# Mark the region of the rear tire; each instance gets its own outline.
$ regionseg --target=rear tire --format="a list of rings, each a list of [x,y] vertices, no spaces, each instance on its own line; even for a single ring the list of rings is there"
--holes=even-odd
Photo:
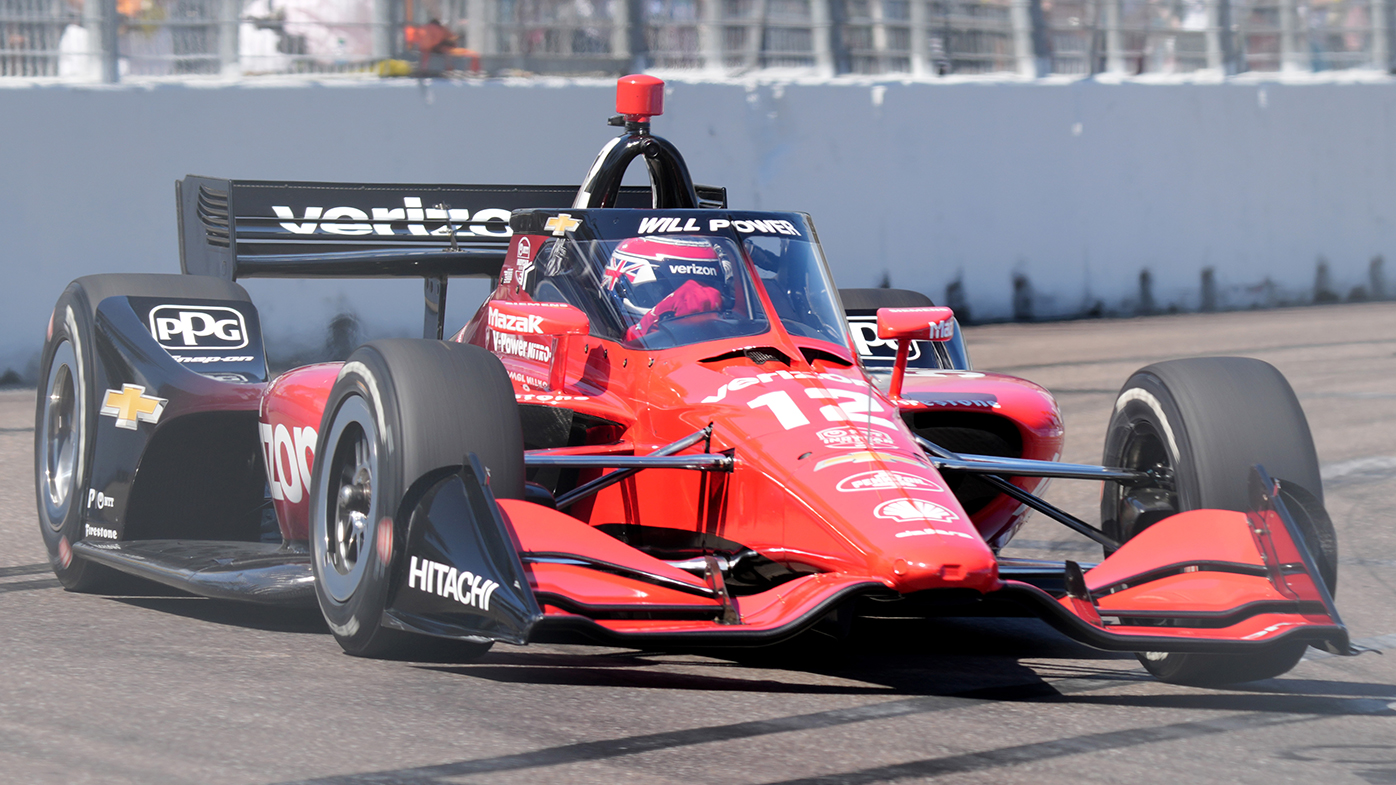
[[[490,472],[491,488],[497,498],[522,499],[524,480],[522,434],[511,384],[499,360],[478,346],[427,340],[386,340],[369,343],[350,355],[330,393],[321,422],[310,493],[310,544],[317,596],[324,617],[342,648],[351,655],[424,660],[467,659],[486,653],[492,642],[477,638],[457,640],[429,638],[383,626],[383,614],[389,600],[394,563],[405,549],[407,521],[417,497],[437,480],[460,467],[466,452],[475,452]]]
[[[1131,488],[1108,482],[1102,496],[1101,516],[1106,533],[1123,543],[1160,519],[1177,512],[1198,509],[1247,510],[1248,472],[1258,463],[1281,482],[1282,495],[1315,558],[1330,592],[1336,588],[1337,556],[1336,535],[1323,505],[1318,460],[1305,416],[1289,384],[1274,366],[1249,358],[1221,357],[1184,359],[1151,365],[1135,373],[1120,390],[1107,432],[1102,464],[1154,471],[1166,479],[1153,488]],[[1302,643],[1283,643],[1252,655],[1163,652],[1139,653],[1144,668],[1163,681],[1198,686],[1212,686],[1270,678],[1285,673],[1297,664],[1308,646]]]

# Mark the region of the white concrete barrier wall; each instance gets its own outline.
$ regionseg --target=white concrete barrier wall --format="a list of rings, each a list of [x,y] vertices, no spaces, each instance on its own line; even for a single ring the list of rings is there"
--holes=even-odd
[[[1140,271],[1150,269],[1157,308],[1199,308],[1201,270],[1212,267],[1220,308],[1311,299],[1319,256],[1328,260],[1333,290],[1342,296],[1368,281],[1368,261],[1379,253],[1396,260],[1396,82],[1345,84],[1108,84],[1080,81],[1069,83],[770,84],[671,83],[667,113],[654,127],[683,150],[696,181],[726,185],[733,207],[806,210],[813,215],[841,286],[873,286],[883,280],[945,300],[947,285],[956,279],[976,320],[1012,317],[1014,276],[1026,277],[1038,319],[1091,311],[1131,313],[1138,307]],[[6,280],[0,296],[0,366],[31,377],[50,307],[69,279],[98,272],[178,272],[173,181],[188,173],[247,179],[575,184],[614,129],[604,124],[613,107],[613,81],[416,82],[411,81],[216,86],[28,87],[0,89],[7,142],[0,201]],[[250,281],[274,354],[317,346],[333,313],[357,312],[364,334],[419,334],[422,317],[419,281]],[[452,287],[451,322],[459,324],[484,292],[482,286]]]

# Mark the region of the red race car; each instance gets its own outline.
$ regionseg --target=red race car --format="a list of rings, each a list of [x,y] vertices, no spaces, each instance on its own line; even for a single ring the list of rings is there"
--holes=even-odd
[[[1059,463],[1063,420],[1048,391],[1022,379],[972,370],[952,312],[911,291],[836,290],[809,215],[729,209],[724,188],[694,185],[680,152],[649,129],[662,104],[662,83],[644,76],[621,79],[615,123],[626,131],[603,149],[581,187],[364,185],[230,181],[189,176],[178,184],[183,275],[100,275],[73,281],[54,309],[43,354],[35,449],[40,526],[58,578],[71,590],[100,591],[118,570],[212,597],[319,606],[339,643],[351,654],[410,656],[444,640],[465,657],[498,640],[521,644],[560,627],[624,645],[763,645],[821,625],[844,631],[857,615],[1033,614],[1089,646],[1135,652],[1160,679],[1188,683],[1229,683],[1285,673],[1311,644],[1342,655],[1353,651],[1332,601],[1337,554],[1307,423],[1292,390],[1274,368],[1249,358],[1203,358],[1153,364],[1128,379],[1113,410],[1101,467]],[[425,339],[371,341],[346,359],[269,376],[257,313],[236,277],[416,276],[425,279]],[[1106,558],[1096,565],[1001,558],[999,552],[1034,510],[1102,544]],[[1050,477],[1105,482],[1100,529],[1048,504],[1037,495]],[[444,336],[447,280],[488,275],[494,290],[460,332]],[[622,187],[622,174],[637,157],[646,161],[650,188]]]

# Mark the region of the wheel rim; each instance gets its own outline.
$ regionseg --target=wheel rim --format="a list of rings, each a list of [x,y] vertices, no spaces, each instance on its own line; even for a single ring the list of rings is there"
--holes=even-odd
[[[336,602],[347,602],[357,590],[369,564],[378,514],[378,501],[374,489],[375,478],[379,476],[376,423],[364,400],[358,396],[351,396],[341,404],[326,440],[323,492],[315,508],[315,553],[324,590]]]
[[[1164,440],[1150,422],[1139,420],[1129,424],[1129,432],[1121,447],[1119,465],[1123,468],[1145,471],[1156,479],[1155,484],[1144,486],[1120,486],[1115,518],[1120,522],[1120,534],[1124,540],[1131,538],[1157,520],[1177,512],[1180,506],[1172,460]]]
[[[55,350],[46,382],[42,442],[43,454],[40,469],[43,474],[41,492],[47,513],[47,524],[56,531],[61,528],[74,494],[81,452],[82,433],[81,428],[82,404],[76,372],[76,357],[70,342],[63,340]]]

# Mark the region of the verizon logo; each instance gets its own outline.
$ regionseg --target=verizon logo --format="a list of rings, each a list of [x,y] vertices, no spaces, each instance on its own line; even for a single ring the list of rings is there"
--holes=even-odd
[[[421,197],[404,197],[401,207],[372,207],[368,213],[357,207],[343,206],[332,207],[306,206],[298,223],[294,209],[289,206],[273,205],[272,209],[282,228],[294,234],[305,235],[324,233],[349,236],[378,235],[392,236],[398,234],[393,223],[406,223],[408,235],[450,237],[454,231],[455,236],[473,236],[507,238],[513,236],[508,223],[511,214],[509,210],[490,208],[479,210],[474,213],[462,208],[423,207]],[[427,223],[438,223],[433,229]]]

